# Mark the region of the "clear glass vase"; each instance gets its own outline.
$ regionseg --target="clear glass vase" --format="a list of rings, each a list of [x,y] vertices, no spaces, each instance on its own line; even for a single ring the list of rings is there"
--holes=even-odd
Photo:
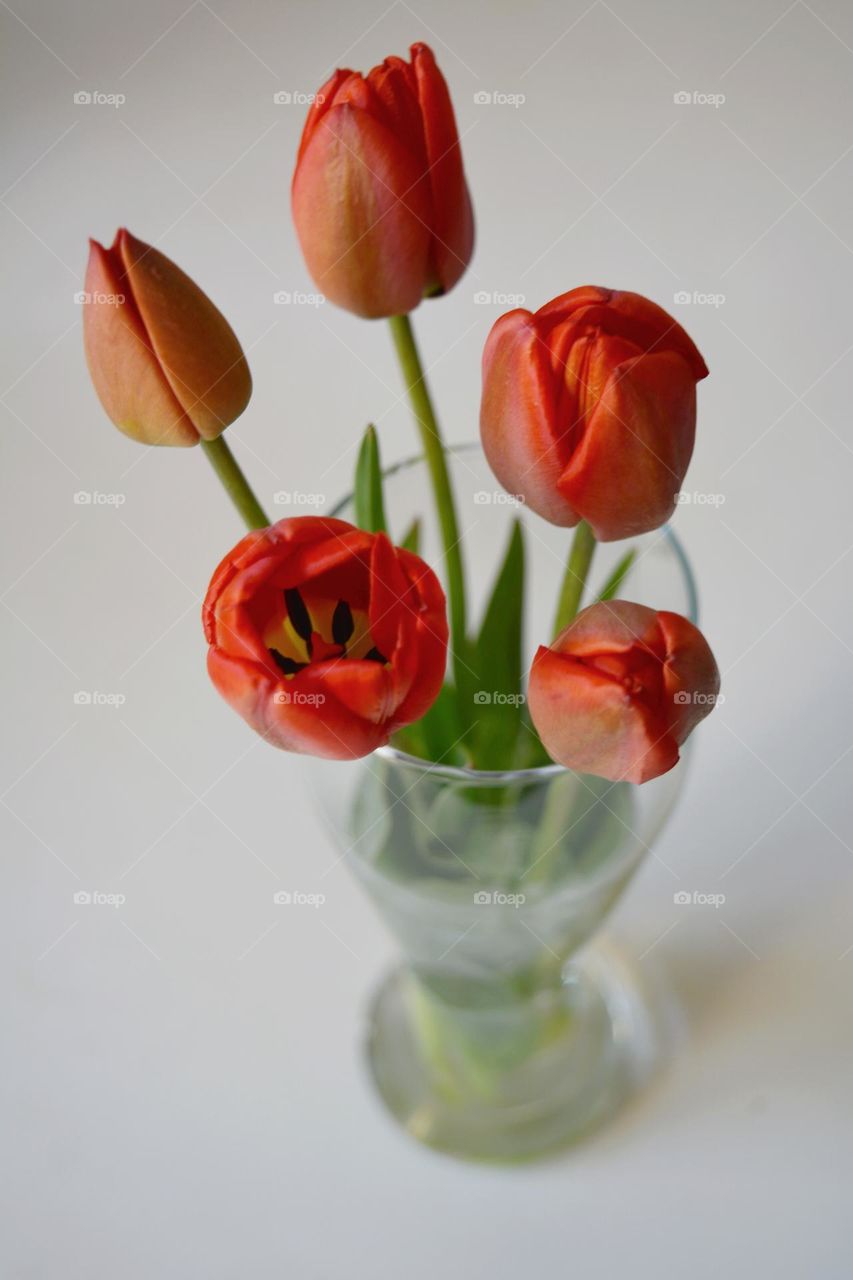
[[[647,1061],[649,1025],[629,974],[605,949],[587,945],[637,868],[673,807],[683,779],[684,764],[642,787],[572,773],[556,765],[488,773],[424,761],[390,746],[357,763],[311,762],[308,767],[320,809],[348,863],[400,946],[403,961],[382,983],[372,1002],[367,1047],[372,1076],[389,1110],[414,1137],[440,1150],[473,1159],[516,1160],[535,1157],[574,1141],[610,1116],[636,1085]],[[477,447],[450,452],[476,619],[494,575],[511,517],[527,525],[529,656],[548,633],[570,536],[503,498]],[[639,554],[619,595],[696,618],[696,592],[685,556],[672,531],[663,530],[632,541]],[[441,569],[424,465],[416,459],[387,473],[386,505],[390,530],[399,537],[415,513],[424,516],[422,554]],[[625,552],[626,543],[597,547],[590,579],[591,599]],[[352,516],[348,500],[334,514]]]

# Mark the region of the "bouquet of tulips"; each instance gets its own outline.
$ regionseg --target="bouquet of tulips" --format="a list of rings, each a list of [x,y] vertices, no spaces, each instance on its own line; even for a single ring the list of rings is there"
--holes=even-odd
[[[515,525],[480,627],[474,631],[467,604],[464,554],[447,459],[409,317],[423,299],[440,298],[461,279],[473,252],[473,219],[450,94],[429,47],[415,44],[409,61],[391,56],[367,75],[339,69],[314,97],[302,134],[292,185],[293,217],[308,269],[326,298],[362,317],[388,318],[430,477],[442,543],[441,577],[420,557],[420,526],[387,529],[378,439],[369,427],[358,454],[353,523],[317,514],[269,522],[223,436],[249,402],[252,378],[230,325],[200,288],[160,252],[121,229],[110,249],[92,242],[86,283],[85,346],[91,376],[106,413],[123,432],[144,444],[202,447],[250,530],[214,571],[202,610],[210,676],[217,690],[256,731],[285,750],[345,760],[364,756],[390,742],[411,755],[481,770],[507,770],[553,762],[606,779],[640,784],[673,768],[686,737],[714,704],[720,678],[708,643],[689,619],[626,600],[635,552],[629,547],[596,601],[580,609],[596,542],[630,539],[661,526],[672,514],[694,445],[697,384],[708,370],[686,332],[657,304],[634,293],[587,285],[562,293],[535,312],[512,310],[494,324],[484,349],[481,436],[487,460],[501,485],[545,521],[573,530],[552,635],[543,635],[527,676],[520,653],[524,595],[522,531]],[[505,695],[495,707],[477,707],[475,694],[497,688]]]

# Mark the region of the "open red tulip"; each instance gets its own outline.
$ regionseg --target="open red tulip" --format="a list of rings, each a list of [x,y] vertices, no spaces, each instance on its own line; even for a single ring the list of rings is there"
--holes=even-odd
[[[152,445],[190,446],[216,437],[244,411],[251,395],[251,377],[242,349],[230,326],[212,302],[185,273],[161,253],[120,228],[109,250],[91,240],[84,296],[84,343],[90,374],[103,407],[115,425],[135,440]]]
[[[316,96],[303,131],[292,186],[293,217],[307,266],[319,289],[335,303],[368,319],[403,314],[415,308],[425,294],[446,293],[466,270],[473,248],[473,213],[464,174],[454,113],[446,84],[429,47],[421,43],[411,46],[411,63],[393,55],[365,75],[338,69]]]
[[[531,669],[528,698],[531,717],[545,747],[556,761],[575,771],[615,780],[643,783],[671,769],[679,760],[679,749],[695,726],[714,708],[721,683],[715,659],[702,633],[683,616],[617,600],[597,603],[582,611],[549,647],[539,647]]]
[[[709,372],[688,334],[662,309],[641,295],[587,286],[562,294],[534,314],[521,308],[503,315],[493,327],[484,349],[481,436],[488,461],[500,483],[554,525],[573,526],[583,517],[601,542],[642,534],[660,526],[671,516],[693,450],[696,413],[695,384]]]
[[[431,569],[416,554],[393,546],[385,535],[368,533],[336,518],[309,516],[286,519],[244,537],[218,567],[210,583],[203,612],[210,675],[218,691],[252,727],[282,749],[336,759],[356,759],[387,743],[391,732],[422,717],[437,697],[444,675],[448,632],[443,591]]]

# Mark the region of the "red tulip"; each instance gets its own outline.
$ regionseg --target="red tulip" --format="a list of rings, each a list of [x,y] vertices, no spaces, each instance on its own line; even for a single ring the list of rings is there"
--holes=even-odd
[[[87,361],[95,389],[108,416],[124,433],[143,443],[183,446],[217,438],[245,409],[251,394],[251,377],[240,344],[226,320],[198,286],[167,257],[120,228],[110,250],[91,240],[84,298],[84,338]]]
[[[473,248],[473,214],[464,175],[455,118],[447,87],[429,47],[421,43],[411,46],[411,63],[392,56],[366,76],[338,69],[317,95],[304,126],[292,186],[293,216],[305,259],[316,284],[334,303],[367,318],[404,314],[415,308],[424,295],[447,292],[466,270]]]
[[[708,374],[701,355],[683,329],[666,312],[641,295],[586,286],[561,295],[534,314],[518,308],[497,320],[484,347],[481,431],[486,456],[500,483],[554,525],[571,526],[585,518],[600,541],[609,541],[644,533],[661,525],[672,513],[693,450],[696,410],[695,384]]]
[[[421,717],[435,700],[443,681],[448,633],[443,592],[432,570],[412,552],[393,547],[385,535],[366,533],[339,519],[309,516],[285,519],[270,527],[249,533],[224,559],[213,576],[204,605],[203,620],[209,646],[208,669],[217,690],[250,725],[280,748],[329,758],[354,759],[388,742],[391,732]]]
[[[716,662],[702,633],[683,616],[623,601],[599,602],[582,611],[549,647],[540,647],[534,659],[529,680],[529,713],[546,748],[556,761],[577,772],[594,774],[614,781],[645,782],[671,769],[679,759],[679,747],[714,706],[720,683]]]

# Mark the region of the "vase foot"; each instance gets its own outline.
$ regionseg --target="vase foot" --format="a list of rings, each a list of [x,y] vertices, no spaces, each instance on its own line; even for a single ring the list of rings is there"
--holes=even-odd
[[[565,982],[547,1013],[547,1035],[539,1028],[537,1042],[515,1056],[507,1051],[507,1012],[493,1009],[461,1014],[442,1005],[440,1026],[434,1016],[436,1004],[405,966],[393,971],[377,991],[370,1010],[367,1055],[374,1082],[385,1104],[401,1125],[420,1142],[457,1157],[505,1162],[533,1159],[574,1143],[611,1118],[651,1075],[660,1058],[662,1043],[659,1021],[634,975],[621,957],[605,944],[597,944],[568,966]],[[530,1017],[523,1027],[514,1027],[513,1036],[530,1036]],[[427,1028],[424,1021],[424,999],[432,1010]],[[472,1015],[481,1023],[471,1031]],[[452,1028],[465,1023],[462,1035]]]

